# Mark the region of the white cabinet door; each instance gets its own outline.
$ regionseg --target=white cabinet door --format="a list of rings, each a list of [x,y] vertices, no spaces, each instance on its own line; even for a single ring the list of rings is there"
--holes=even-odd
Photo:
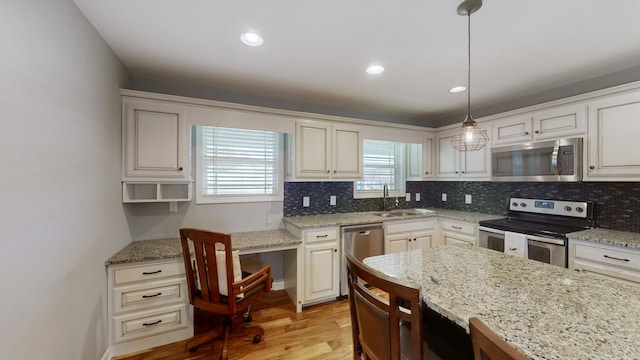
[[[330,297],[337,297],[339,294],[339,262],[337,242],[332,242],[313,245],[305,245],[305,282],[304,286],[305,290],[305,303]]]
[[[333,163],[331,176],[335,179],[358,179],[362,178],[362,169],[363,149],[359,131],[354,128],[343,125],[333,125],[332,128],[332,145]]]
[[[640,114],[640,92],[636,92],[603,99],[589,104],[587,147],[586,161],[584,163],[584,180],[595,181],[638,181],[640,177],[640,151],[638,151],[638,134],[640,134],[640,122],[638,118]]]
[[[575,135],[583,135],[586,131],[586,113],[584,104],[577,106],[568,106],[555,108],[539,112],[533,114],[533,134],[534,140],[550,139],[551,138],[556,139],[560,137]]]
[[[454,149],[450,142],[458,129],[452,129],[439,133],[437,140],[438,144],[438,170],[437,177],[441,179],[464,180],[489,180],[491,175],[490,166],[490,143],[481,149],[476,151],[461,152]],[[485,124],[479,124],[479,127],[484,130],[488,130],[489,126]]]
[[[411,249],[411,234],[401,234],[399,235],[389,236],[385,239],[386,245],[385,253],[390,253],[405,252]]]
[[[430,248],[435,245],[432,243],[433,233],[431,232],[425,232],[423,233],[417,233],[413,234],[413,239],[411,248],[415,250],[418,249],[425,249]]]
[[[407,144],[406,158],[407,180],[412,181],[435,178],[434,167],[433,169],[435,151],[434,147],[435,143],[435,139],[434,135],[429,133],[430,134],[425,135],[423,143],[419,144],[411,143]]]
[[[185,116],[186,110],[182,106],[147,100],[131,99],[123,98],[123,181],[141,180],[146,181],[158,180],[169,181],[184,181],[190,179],[189,163],[189,138],[187,133]]]
[[[295,151],[295,177],[303,179],[347,179],[356,180],[362,178],[362,141],[358,130],[354,127],[347,125],[338,125],[327,122],[307,120],[298,120],[296,124]]]
[[[532,140],[532,118],[530,114],[524,114],[497,120],[492,122],[492,135],[491,140],[494,145],[509,143],[523,142]]]

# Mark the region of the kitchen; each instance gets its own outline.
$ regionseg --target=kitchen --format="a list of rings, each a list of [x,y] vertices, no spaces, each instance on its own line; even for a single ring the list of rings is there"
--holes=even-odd
[[[100,359],[107,347],[106,325],[107,289],[104,260],[134,240],[163,237],[174,233],[181,224],[210,222],[211,226],[226,231],[237,231],[242,224],[249,230],[279,227],[281,216],[294,215],[303,205],[298,196],[285,204],[272,204],[271,208],[236,204],[229,207],[211,206],[209,211],[179,204],[177,213],[170,213],[167,204],[122,204],[121,167],[121,88],[134,88],[131,74],[73,3],[65,0],[44,3],[16,2],[5,13],[2,36],[8,52],[2,59],[6,74],[3,97],[7,113],[2,138],[2,160],[8,170],[4,174],[3,229],[17,229],[19,239],[5,235],[2,242],[2,284],[8,284],[12,296],[3,301],[4,316],[2,358]],[[627,182],[586,182],[573,184],[464,182],[409,182],[408,192],[422,194],[421,206],[414,201],[406,207],[434,207],[487,212],[497,214],[503,213],[506,197],[500,200],[501,194],[516,194],[521,197],[546,198],[548,194],[561,194],[552,198],[588,199],[607,206],[596,208],[596,219],[601,227],[638,232],[638,182],[631,180]],[[362,205],[363,210],[377,210],[378,202],[348,198],[349,184],[333,183],[295,183],[298,188],[286,190],[339,196],[339,200],[350,199],[349,203],[338,202],[335,209],[342,211]],[[318,211],[330,206],[319,200],[329,196],[313,196],[311,209]],[[625,79],[615,85],[639,80],[637,70],[617,75]],[[471,204],[464,204],[465,193],[474,196]],[[241,222],[233,213],[244,213],[247,219]],[[441,193],[449,194],[448,202],[441,202]],[[271,214],[271,223],[266,225],[266,214]],[[611,64],[610,73],[621,70]]]

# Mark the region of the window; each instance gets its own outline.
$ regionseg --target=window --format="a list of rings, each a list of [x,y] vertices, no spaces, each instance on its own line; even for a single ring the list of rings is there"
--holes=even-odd
[[[363,181],[354,181],[354,198],[377,198],[382,197],[384,184],[387,184],[389,191],[389,196],[404,196],[405,192],[404,175],[404,162],[405,144],[398,142],[374,140],[369,140],[365,139],[363,145]]]
[[[283,180],[281,175],[283,167],[281,144],[282,135],[276,132],[238,129],[207,126],[198,126],[196,132],[197,143],[196,150],[196,203],[260,202],[265,201],[281,201],[283,197]]]

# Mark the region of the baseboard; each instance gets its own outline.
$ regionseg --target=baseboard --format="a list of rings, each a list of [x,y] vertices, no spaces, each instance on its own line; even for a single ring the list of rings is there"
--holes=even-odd
[[[275,279],[272,283],[272,290],[284,290],[284,280],[275,281]]]
[[[105,352],[100,359],[101,360],[111,360],[110,350],[108,347],[105,351]]]

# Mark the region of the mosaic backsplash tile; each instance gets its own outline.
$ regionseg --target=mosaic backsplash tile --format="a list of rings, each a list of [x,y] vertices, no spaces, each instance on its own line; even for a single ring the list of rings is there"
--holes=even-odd
[[[505,214],[509,197],[538,198],[577,201],[593,201],[595,205],[595,215],[596,227],[625,231],[640,232],[640,182],[602,183],[515,183],[485,182],[437,182],[417,181],[407,183],[407,192],[411,193],[412,201],[408,202],[403,198],[398,198],[399,208],[441,208],[497,214]],[[361,211],[376,211],[382,209],[382,199],[353,199],[353,182],[286,182],[285,186],[284,215],[289,216],[341,213]],[[310,197],[310,207],[302,207],[302,199],[305,195]],[[330,195],[334,195],[338,198],[335,207],[329,204]],[[472,204],[464,204],[465,194],[472,195]],[[421,201],[415,202],[415,193],[421,193]],[[441,193],[447,193],[447,202],[441,201]],[[392,198],[387,204],[394,204],[396,198]]]

